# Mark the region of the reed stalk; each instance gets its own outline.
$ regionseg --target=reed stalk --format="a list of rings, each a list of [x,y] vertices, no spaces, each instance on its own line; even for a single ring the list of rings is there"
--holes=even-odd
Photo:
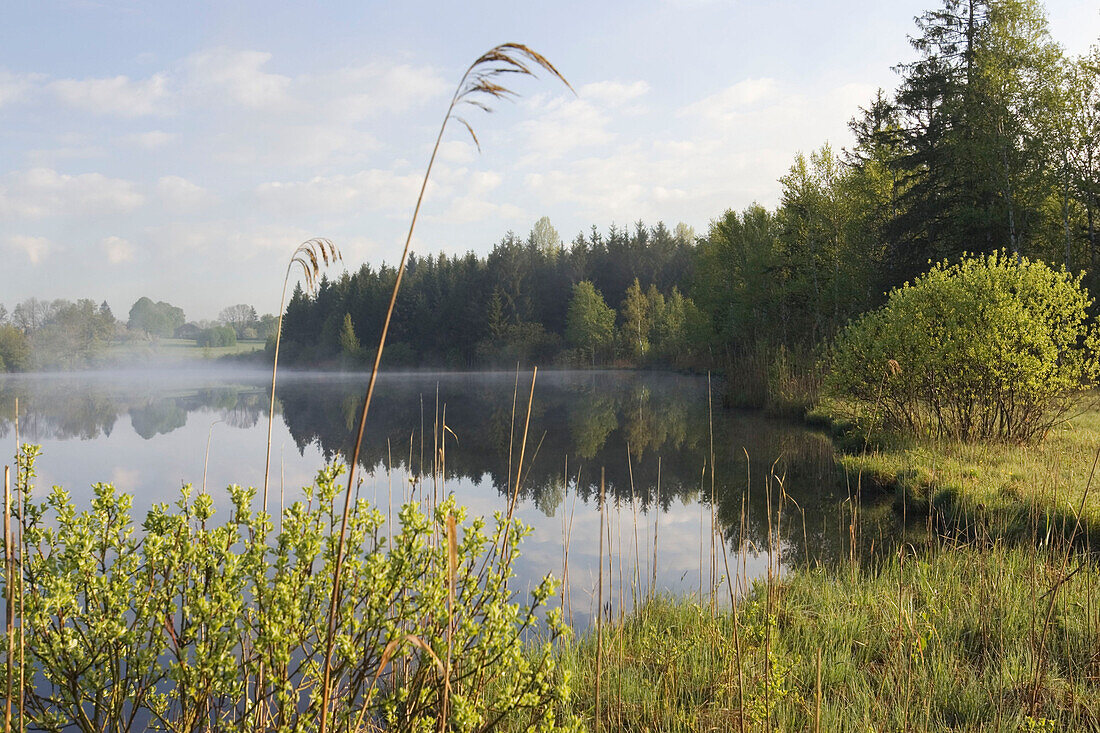
[[[653,546],[653,561],[650,590],[651,597],[655,596],[657,580],[658,554],[659,526],[659,520],[662,509],[660,499],[661,476],[662,464],[661,457],[658,455],[657,477],[654,507],[655,516]]]
[[[467,121],[454,115],[455,109],[464,103],[485,111],[491,111],[487,102],[512,98],[517,95],[499,82],[511,74],[534,76],[533,67],[544,69],[572,90],[567,81],[547,59],[521,44],[507,43],[495,47],[475,60],[463,75],[446,111],[430,156],[414,208],[372,367],[353,451],[349,465],[349,475],[335,562],[333,584],[324,654],[320,733],[326,733],[331,692],[331,660],[350,505],[365,426],[397,297],[405,270],[412,237],[434,163],[448,123],[452,118],[464,126],[480,150],[480,145],[472,127]]]
[[[603,651],[603,556],[604,540],[605,504],[605,471],[601,466],[599,510],[600,516],[599,547],[599,561],[597,599],[597,640],[596,663],[595,696],[595,728],[598,733],[602,727],[601,708],[601,686]]]
[[[326,266],[337,261],[342,261],[342,256],[338,248],[329,240],[322,238],[314,238],[299,244],[293,252],[285,274],[280,303],[275,342],[269,408],[269,415],[266,446],[265,469],[262,503],[263,512],[267,511],[268,492],[276,381],[280,345],[286,293],[291,272],[296,264],[300,266],[308,291],[313,292],[322,264]]]
[[[4,485],[5,495],[3,528],[5,553],[6,627],[6,633],[8,641],[5,710],[5,733],[10,733],[11,728],[13,701],[13,666],[15,653],[14,644],[14,599],[13,592],[14,560],[12,552],[11,502],[10,466],[4,465]]]
[[[16,444],[16,487],[18,494],[18,517],[19,537],[18,560],[18,591],[19,595],[18,614],[20,621],[19,646],[19,731],[25,731],[25,656],[25,631],[23,626],[24,610],[24,539],[22,529],[25,525],[24,520],[24,507],[26,499],[19,460],[21,450],[19,410],[19,400],[17,396],[14,402],[15,411],[14,426],[14,433]]]

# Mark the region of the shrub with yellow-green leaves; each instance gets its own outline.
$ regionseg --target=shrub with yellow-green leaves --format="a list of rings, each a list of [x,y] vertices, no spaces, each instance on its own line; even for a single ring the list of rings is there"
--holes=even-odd
[[[1078,277],[1039,262],[1002,252],[966,258],[954,265],[940,261],[926,274],[890,292],[886,305],[851,322],[833,344],[826,387],[835,395],[855,399],[867,405],[871,414],[893,428],[962,440],[987,439],[1028,441],[1041,437],[1072,408],[1075,392],[1094,383],[1100,373],[1097,331],[1086,314],[1091,302]]]
[[[300,500],[284,510],[277,533],[268,514],[253,511],[254,490],[230,486],[232,508],[224,520],[216,522],[213,497],[185,488],[175,507],[156,505],[137,531],[130,514],[132,499],[107,484],[96,484],[91,508],[79,512],[68,494],[57,486],[41,504],[31,498],[36,447],[26,446],[22,455],[18,494],[24,498],[22,609],[14,629],[13,684],[24,681],[24,712],[29,728],[46,730],[313,731],[319,728],[324,656],[340,514],[337,502],[342,465],[323,468]],[[569,694],[568,679],[555,665],[550,646],[565,630],[558,609],[545,609],[556,584],[548,577],[533,590],[529,603],[518,603],[508,586],[517,547],[528,528],[498,515],[490,532],[482,519],[465,520],[464,511],[449,498],[428,515],[415,502],[405,505],[389,538],[382,513],[358,499],[349,518],[347,547],[335,626],[329,730],[432,730],[477,731],[512,725],[546,731],[572,729],[576,722],[553,717]],[[20,632],[25,668],[19,671]]]

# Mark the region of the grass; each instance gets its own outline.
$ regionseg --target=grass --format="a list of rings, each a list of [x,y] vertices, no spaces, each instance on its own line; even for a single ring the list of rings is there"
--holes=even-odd
[[[235,346],[225,347],[198,347],[193,339],[162,338],[152,341],[131,341],[114,344],[105,350],[100,359],[106,363],[122,365],[155,363],[159,364],[184,363],[188,364],[206,360],[216,359],[223,356],[250,353],[264,349],[265,343],[262,339],[239,340]]]
[[[1021,536],[1047,533],[1050,527],[1072,526],[1079,510],[1086,537],[1100,531],[1100,486],[1095,478],[1090,487],[1089,478],[1100,442],[1100,407],[1092,394],[1082,399],[1080,412],[1065,422],[1055,426],[1042,442],[1032,445],[989,442],[964,442],[923,438],[906,439],[889,435],[871,435],[871,449],[861,449],[866,432],[845,417],[847,410],[836,403],[823,402],[810,417],[815,421],[831,424],[845,450],[838,458],[852,479],[893,492],[905,510],[926,513],[933,508],[955,523],[995,524],[1007,535]]]
[[[773,589],[772,613],[768,613],[768,587],[758,583],[736,611],[714,614],[698,599],[655,598],[604,631],[602,728],[614,730],[824,730],[828,731],[939,730],[1093,730],[1100,726],[1100,634],[1098,628],[1100,569],[1088,560],[1067,580],[1061,572],[1063,556],[1057,552],[994,544],[984,547],[945,543],[921,556],[895,555],[862,567],[801,570]],[[596,641],[589,635],[561,652],[561,664],[573,674],[576,709],[591,716]]]
[[[716,612],[713,594],[685,598],[649,597],[623,618],[609,614],[598,635],[589,633],[559,649],[560,665],[571,673],[576,694],[568,711],[587,719],[595,730],[684,731],[713,730],[748,731],[1021,731],[1100,730],[1100,565],[1088,537],[1100,527],[1100,502],[1091,475],[1100,445],[1100,411],[1088,396],[1080,413],[1052,430],[1041,444],[961,443],[870,433],[839,403],[821,403],[808,419],[831,428],[844,452],[837,454],[852,482],[894,491],[897,501],[874,501],[875,491],[862,491],[864,509],[852,513],[853,528],[841,527],[862,550],[830,565],[797,566],[750,584],[737,577],[729,588],[751,586],[733,608]],[[903,523],[882,519],[897,511]]]

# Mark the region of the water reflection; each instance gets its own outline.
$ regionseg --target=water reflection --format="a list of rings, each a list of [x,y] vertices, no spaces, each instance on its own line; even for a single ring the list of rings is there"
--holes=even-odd
[[[532,577],[542,576],[560,552],[560,526],[567,510],[574,525],[574,541],[594,543],[601,472],[616,521],[647,526],[666,522],[661,564],[668,575],[683,575],[706,541],[712,496],[718,526],[734,549],[743,540],[763,548],[784,494],[784,560],[840,557],[846,554],[842,509],[847,491],[835,468],[831,444],[826,436],[756,414],[711,409],[706,378],[630,373],[547,373],[538,375],[519,492],[521,500],[544,518],[524,517],[547,535],[525,551],[544,565]],[[214,448],[233,453],[221,460],[243,472],[227,479],[255,485],[262,480],[262,447],[267,415],[267,376],[259,373],[189,374],[81,375],[0,379],[0,437],[11,435],[15,397],[19,397],[23,440],[56,443],[51,460],[65,460],[60,446],[83,440],[96,446],[122,445],[118,426],[128,423],[134,435],[109,471],[124,476],[145,466],[144,486],[157,479],[199,482],[199,457],[191,454],[187,467],[170,469],[161,464],[163,451],[197,454],[212,421],[225,421]],[[481,514],[502,507],[513,491],[531,374],[384,375],[378,385],[360,458],[377,497],[409,477],[428,477],[441,464],[445,487]],[[285,428],[276,441],[289,439],[305,465],[348,454],[362,403],[364,376],[289,374],[280,382],[277,404]],[[87,474],[91,467],[80,465],[82,483],[112,478]],[[584,564],[585,548],[571,554],[571,560]],[[228,437],[231,430],[248,440]]]

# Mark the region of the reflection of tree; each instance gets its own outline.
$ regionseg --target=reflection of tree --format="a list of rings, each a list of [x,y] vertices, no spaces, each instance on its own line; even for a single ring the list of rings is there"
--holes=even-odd
[[[152,402],[146,405],[131,408],[130,413],[132,427],[137,434],[145,439],[150,439],[158,434],[166,434],[186,424],[187,411],[177,403],[175,399],[165,399]]]
[[[623,503],[636,498],[642,511],[697,501],[711,502],[710,437],[705,379],[644,373],[554,373],[538,374],[520,495],[551,517],[563,503],[566,461],[571,493],[594,504],[603,468],[609,501]],[[365,470],[383,470],[392,461],[393,472],[429,476],[445,409],[447,426],[458,438],[447,441],[446,480],[488,481],[504,496],[515,479],[530,374],[521,374],[517,396],[515,375],[409,375],[383,374],[367,424],[361,456]],[[842,556],[838,501],[848,496],[842,477],[837,476],[829,438],[791,424],[752,413],[735,413],[715,407],[713,431],[715,451],[714,489],[718,520],[729,541],[737,543],[744,509],[745,539],[764,547],[769,524],[764,481],[771,476],[773,517],[781,503],[779,477],[786,492],[783,525],[787,559],[802,559],[808,546],[814,554]],[[189,412],[208,410],[235,427],[252,428],[267,412],[264,383],[143,383],[56,378],[0,380],[0,436],[10,432],[15,396],[20,397],[21,427],[26,439],[67,438],[93,439],[112,430],[119,417],[128,414],[134,430],[146,439],[184,426]],[[286,427],[299,449],[315,444],[328,460],[350,452],[354,420],[362,406],[363,378],[358,376],[290,374],[280,385],[278,395]],[[805,529],[795,504],[806,512]]]
[[[618,425],[615,400],[610,396],[582,395],[568,410],[568,428],[573,438],[573,443],[576,453],[582,460],[592,460],[606,444],[608,437]]]
[[[240,428],[254,427],[267,409],[265,389],[259,385],[235,385],[223,383],[195,388],[193,377],[181,385],[173,382],[146,382],[129,378],[109,379],[93,375],[66,377],[52,375],[40,378],[24,376],[0,379],[0,437],[9,434],[13,428],[15,400],[19,398],[21,429],[26,440],[67,439],[91,440],[111,433],[119,416],[129,414],[134,431],[146,439],[175,430],[185,424],[187,413],[199,410],[213,411],[228,424]]]
[[[538,376],[528,450],[521,494],[547,516],[554,516],[564,497],[565,463],[568,459],[571,492],[591,501],[598,493],[602,467],[609,501],[623,503],[635,496],[643,509],[710,499],[709,447],[710,437],[705,380],[636,373],[552,374]],[[504,495],[516,473],[508,464],[510,434],[516,461],[524,414],[522,393],[513,427],[514,376],[451,375],[447,376],[393,376],[381,384],[368,424],[362,453],[365,470],[385,468],[388,438],[395,470],[431,474],[436,390],[447,411],[447,424],[459,437],[459,445],[447,450],[446,479],[488,480]],[[752,413],[734,413],[717,408],[714,415],[715,485],[719,521],[731,541],[736,539],[744,501],[746,538],[761,547],[768,533],[767,500],[762,481],[772,470],[783,479],[787,494],[783,534],[794,557],[803,557],[807,543],[814,552],[836,542],[837,476],[829,438],[791,424]],[[329,457],[346,452],[351,435],[343,420],[350,399],[359,407],[360,382],[334,379],[290,381],[280,388],[284,418],[300,449],[316,442]],[[793,502],[805,509],[810,520],[803,526]],[[538,456],[531,462],[532,448],[541,440]],[[773,498],[773,518],[780,504],[778,493]],[[656,491],[659,460],[661,477],[660,496]],[[772,478],[773,492],[778,492],[778,482]],[[582,480],[572,487],[579,470]],[[421,469],[421,440],[425,447]]]

